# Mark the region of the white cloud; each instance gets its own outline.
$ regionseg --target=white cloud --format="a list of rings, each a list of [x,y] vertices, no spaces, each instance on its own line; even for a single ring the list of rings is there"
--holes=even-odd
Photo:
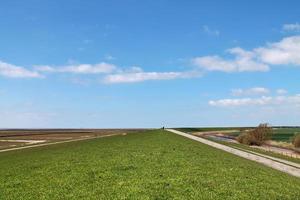
[[[283,95],[287,93],[288,93],[288,91],[284,89],[279,89],[275,92],[279,95]]]
[[[208,34],[209,35],[215,36],[219,36],[220,35],[220,31],[218,30],[214,30],[212,29],[206,25],[205,24],[202,28],[204,32]]]
[[[104,59],[110,61],[110,60],[114,60],[117,59],[113,56],[109,54],[106,54],[104,57]]]
[[[143,69],[136,67],[132,68],[131,69],[131,70],[123,72],[116,74],[107,75],[104,79],[103,82],[108,84],[123,83],[130,83],[147,81],[152,80],[168,80],[180,78],[188,78],[198,76],[200,75],[196,72],[145,72],[141,70]]]
[[[118,69],[117,72],[118,74],[125,73],[136,73],[143,72],[143,69],[137,66],[133,66],[123,69]]]
[[[299,23],[296,23],[292,24],[284,24],[282,28],[283,31],[291,31],[300,32],[300,24]]]
[[[231,94],[235,96],[246,96],[261,95],[265,95],[270,93],[269,89],[262,87],[253,87],[255,88],[243,89],[233,89],[231,90]]]
[[[56,69],[50,66],[42,65],[44,66],[37,66],[34,68],[38,71],[43,72],[55,72]]]
[[[168,80],[180,78],[188,78],[201,76],[200,75],[199,71],[167,72],[144,72],[142,68],[135,66],[130,67],[126,68],[120,68],[114,65],[102,62],[98,64],[93,65],[89,64],[72,64],[65,66],[56,67],[44,65],[45,66],[37,66],[35,67],[37,71],[47,73],[64,73],[87,74],[107,74],[103,77],[102,82],[107,84],[126,83],[132,83],[145,81],[152,80]],[[78,78],[73,81],[77,83],[78,82]],[[81,83],[82,78],[78,83]]]
[[[224,59],[218,56],[213,56],[197,57],[193,59],[192,58],[192,63],[196,66],[202,69],[209,71],[213,71],[234,72],[241,72],[260,71],[264,72],[269,70],[269,66],[265,64],[259,62],[255,60],[255,56],[253,52],[249,51],[246,51],[238,47],[231,49],[227,50],[227,52],[233,55],[234,55],[234,59]]]
[[[116,70],[117,68],[115,65],[103,62],[96,64],[86,64],[70,65],[57,67],[47,66],[38,66],[35,68],[39,71],[44,72],[70,73],[81,74],[95,74],[106,73],[110,73]]]
[[[231,99],[227,99],[213,100],[209,101],[209,105],[213,106],[224,107],[228,107],[247,106],[255,106],[274,105],[291,105],[300,106],[300,94],[296,94],[298,95],[290,96],[277,96],[273,97],[269,96],[264,96],[257,98],[247,98]]]
[[[285,65],[289,64],[294,65],[300,65],[300,36],[293,36],[291,37],[283,38],[280,42],[270,43],[265,47],[254,49],[254,51],[257,55],[259,59],[263,62],[274,65]]]
[[[42,75],[35,71],[32,71],[20,66],[16,66],[11,64],[0,61],[0,75],[11,78],[41,78],[42,76]]]
[[[208,71],[236,72],[245,72],[258,71],[262,72],[269,71],[271,65],[293,65],[300,66],[300,36],[290,36],[292,37],[287,37],[278,42],[270,43],[264,46],[256,48],[250,51],[247,51],[239,47],[228,49],[226,52],[230,54],[234,58],[224,58],[217,55],[198,57],[193,58],[192,61],[193,64],[201,69]]]

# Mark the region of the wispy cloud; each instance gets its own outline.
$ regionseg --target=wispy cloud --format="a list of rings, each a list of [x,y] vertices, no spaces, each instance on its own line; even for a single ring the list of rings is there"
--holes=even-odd
[[[178,78],[182,75],[181,74],[180,72],[140,72],[136,73],[132,73],[116,74],[106,76],[104,80],[105,83],[129,83],[140,82],[150,80],[168,80]]]
[[[129,70],[125,70],[125,71],[120,73],[108,75],[104,78],[103,82],[107,84],[126,83],[131,83],[147,81],[152,80],[169,80],[183,78],[189,78],[201,75],[197,72],[191,72],[193,71],[185,72],[144,72],[141,68],[135,67]]]
[[[110,73],[117,69],[117,68],[115,65],[103,62],[96,64],[79,64],[75,65],[59,66],[53,67],[55,66],[46,66],[48,65],[40,66],[36,66],[36,70],[42,72],[61,73],[65,73],[84,74],[95,74]]]
[[[219,36],[220,35],[220,31],[219,30],[211,29],[209,26],[205,25],[202,27],[203,32],[204,32],[209,35],[214,36]]]
[[[241,98],[233,99],[235,98],[225,99],[213,100],[209,101],[209,105],[213,106],[224,107],[228,107],[247,106],[256,106],[275,105],[291,105],[300,106],[300,94],[296,94],[298,95],[288,96],[274,96],[276,97],[268,96],[264,96],[257,98]]]
[[[169,80],[183,78],[189,78],[199,76],[199,72],[186,71],[182,72],[144,72],[142,68],[134,66],[127,68],[121,68],[116,66],[112,64],[102,62],[98,64],[90,65],[92,64],[82,64],[62,66],[55,66],[57,67],[49,66],[36,66],[36,70],[40,72],[49,73],[62,73],[85,74],[108,74],[101,78],[103,83],[107,84],[128,83],[133,83],[146,81],[153,80]],[[80,80],[79,83],[82,83],[82,79],[72,79],[72,82],[78,83],[78,80]],[[86,83],[86,80],[83,82]]]
[[[298,23],[294,23],[292,24],[285,24],[282,26],[282,30],[284,31],[299,32],[300,32],[300,24]]]
[[[176,72],[172,71],[168,72],[161,72],[157,71],[145,72],[142,68],[134,66],[126,68],[122,68],[110,63],[103,62],[95,64],[77,64],[71,61],[71,64],[59,66],[48,65],[44,65],[34,66],[35,71],[31,71],[26,69],[22,67],[18,67],[7,63],[1,62],[0,65],[0,75],[4,75],[8,77],[43,77],[50,73],[61,73],[83,75],[92,75],[90,74],[98,75],[102,83],[108,84],[125,83],[133,83],[146,81],[153,80],[170,80],[175,79],[186,78],[199,77],[200,75],[199,71],[180,71]],[[71,82],[78,84],[86,85],[94,81],[89,78],[84,80],[82,76],[72,77]]]
[[[262,87],[252,87],[254,88],[244,89],[233,89],[231,90],[231,94],[234,96],[252,96],[261,95],[265,95],[270,93],[270,90],[266,88]]]
[[[30,70],[25,68],[25,67],[18,66],[1,61],[0,62],[0,75],[3,76],[11,78],[39,78],[43,77],[41,74],[35,71]]]
[[[258,97],[232,98],[226,98],[214,100],[209,101],[208,104],[212,106],[219,107],[239,107],[260,106],[270,106],[274,108],[279,107],[289,106],[300,107],[300,94],[292,95],[286,95],[287,93],[288,92],[284,89],[278,89],[274,91],[274,95],[269,94],[271,93],[270,89],[269,89],[262,87],[253,87],[255,88],[243,89],[235,89],[231,90],[231,94],[235,96],[246,96],[261,95]]]
[[[278,95],[284,95],[288,93],[288,91],[284,89],[277,89],[276,92]]]
[[[109,54],[106,54],[104,57],[104,59],[109,61],[117,59],[115,57]]]

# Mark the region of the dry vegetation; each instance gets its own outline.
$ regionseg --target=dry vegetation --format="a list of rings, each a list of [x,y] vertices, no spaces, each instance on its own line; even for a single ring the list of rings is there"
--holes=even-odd
[[[300,133],[298,133],[294,136],[293,140],[293,144],[295,148],[300,148]]]
[[[261,146],[265,141],[270,139],[273,133],[273,130],[271,126],[268,125],[270,124],[260,124],[258,127],[252,130],[245,132],[241,134],[237,137],[238,142],[243,143],[241,144],[254,145]]]

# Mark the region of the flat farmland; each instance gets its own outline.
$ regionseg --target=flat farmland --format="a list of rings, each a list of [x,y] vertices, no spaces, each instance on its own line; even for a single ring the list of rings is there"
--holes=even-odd
[[[61,144],[0,153],[0,199],[52,199],[223,199],[290,199],[294,200],[300,198],[300,179],[288,175],[256,163],[213,148],[208,146],[162,130],[153,130],[140,133],[129,133],[129,134]]]
[[[274,133],[272,139],[276,141],[292,142],[291,141],[292,139],[296,133],[300,133],[300,128],[276,128],[275,130],[274,128]]]
[[[19,147],[30,146],[38,144],[58,142],[73,140],[86,139],[99,137],[103,136],[123,134],[138,132],[144,131],[141,129],[30,129],[17,129],[13,130],[0,130],[0,150],[3,149],[15,148]]]

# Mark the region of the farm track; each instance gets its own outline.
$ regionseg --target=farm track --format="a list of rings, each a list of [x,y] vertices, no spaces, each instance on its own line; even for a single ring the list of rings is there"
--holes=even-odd
[[[195,136],[179,131],[172,129],[165,129],[168,131],[187,138],[200,142],[213,147],[233,154],[262,164],[270,167],[277,170],[287,173],[296,177],[300,178],[300,171],[299,164],[287,161],[269,156],[262,155],[255,153],[249,152],[239,149],[237,149],[221,144],[202,138]]]
[[[88,140],[94,139],[107,137],[119,135],[123,135],[120,133],[114,133],[116,134],[111,134],[99,136],[93,137],[88,137],[76,139],[61,141],[56,142],[52,142],[40,144],[30,145],[26,146],[18,147],[13,148],[5,149],[0,150],[0,153],[5,152],[18,150],[31,148],[45,146],[53,145],[58,144],[73,142],[79,141]]]

